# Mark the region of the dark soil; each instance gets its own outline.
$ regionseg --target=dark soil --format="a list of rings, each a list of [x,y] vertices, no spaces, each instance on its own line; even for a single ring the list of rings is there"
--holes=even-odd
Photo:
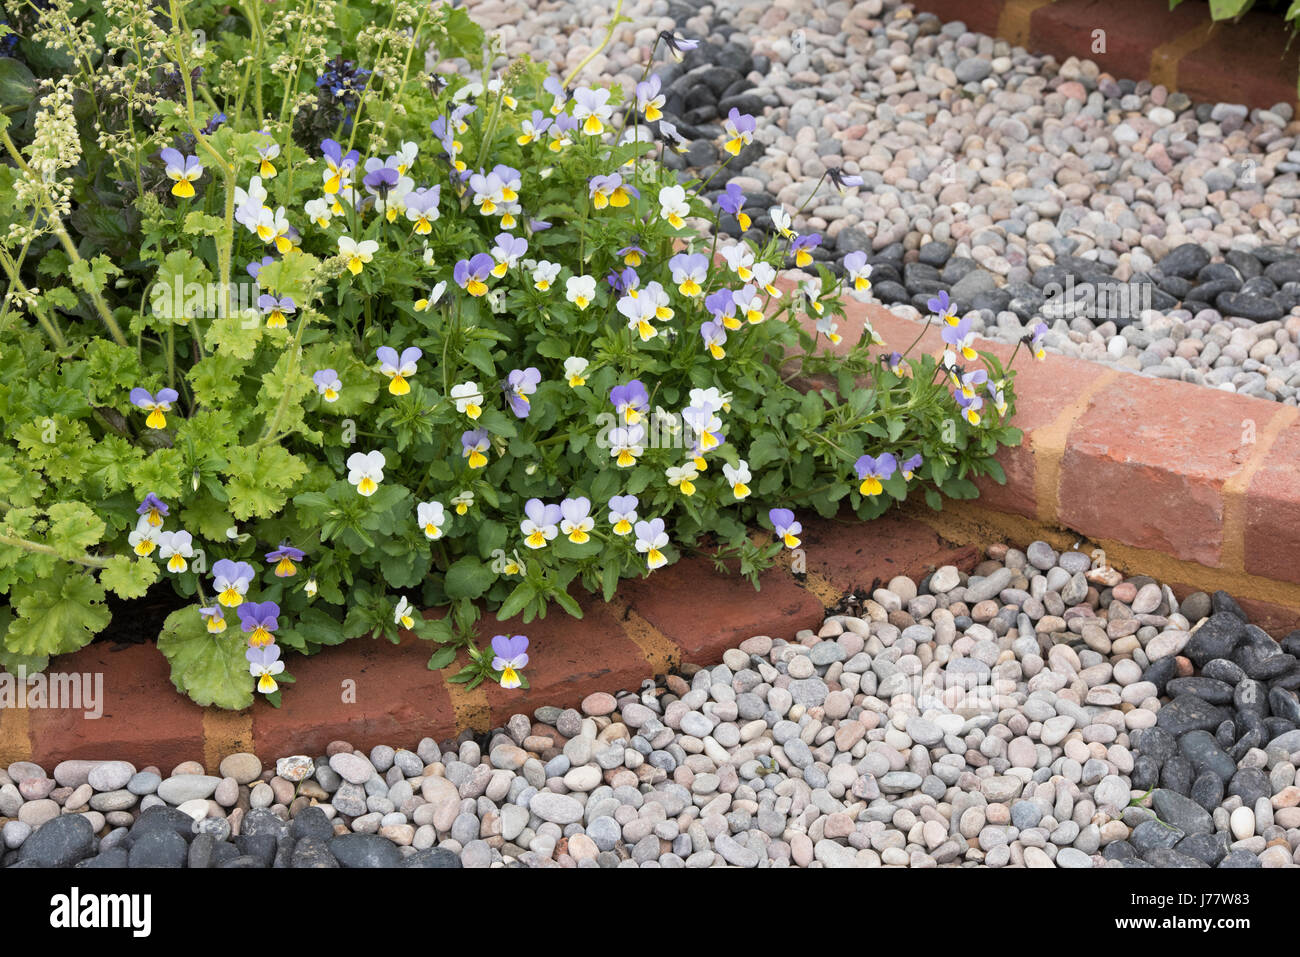
[[[114,646],[111,650],[120,650],[131,645],[155,640],[160,632],[167,616],[176,610],[193,603],[193,599],[179,596],[169,581],[164,580],[153,585],[143,597],[135,599],[122,599],[110,593],[105,601],[112,614],[112,619],[108,627],[94,638],[95,642],[109,642]]]

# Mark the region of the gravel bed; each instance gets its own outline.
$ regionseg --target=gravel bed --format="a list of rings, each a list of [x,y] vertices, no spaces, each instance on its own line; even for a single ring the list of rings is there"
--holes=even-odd
[[[1151,578],[1092,566],[1087,555],[1034,542],[1023,551],[996,545],[970,575],[946,565],[919,582],[900,576],[869,595],[851,596],[813,632],[748,638],[711,668],[689,667],[634,691],[593,692],[576,708],[544,707],[511,717],[503,729],[440,744],[426,737],[412,751],[381,745],[365,753],[340,740],[320,756],[296,755],[269,762],[249,753],[227,756],[214,776],[192,761],[166,773],[117,761],[64,761],[51,771],[20,761],[0,773],[5,866],[150,867],[877,867],[1293,867],[1300,861],[1300,702],[1300,630],[1277,641],[1253,625],[1227,593],[1176,595]]]
[[[659,29],[706,40],[680,64],[655,64],[668,98],[666,113],[693,142],[685,157],[668,157],[688,175],[709,176],[719,161],[720,119],[732,107],[761,116],[756,139],[713,183],[720,188],[729,177],[745,190],[757,229],[771,229],[765,210],[778,202],[791,212],[804,206],[816,180],[833,167],[862,175],[866,184],[843,195],[827,184],[794,224],[800,232],[821,232],[824,241],[813,257],[835,267],[850,250],[868,251],[873,268],[873,294],[883,303],[926,311],[925,301],[944,288],[986,337],[1014,342],[1038,317],[1049,321],[1048,348],[1150,376],[1179,379],[1296,405],[1300,382],[1299,128],[1287,103],[1256,111],[1237,104],[1196,104],[1183,94],[1102,73],[1094,61],[1038,56],[891,0],[797,0],[775,8],[742,0],[629,0],[622,12],[631,18],[583,75],[634,85]],[[602,39],[610,8],[564,1],[530,6],[516,0],[470,1],[467,8],[487,27],[499,30],[511,55],[528,52],[568,72]],[[722,229],[738,236],[736,222],[725,216]]]

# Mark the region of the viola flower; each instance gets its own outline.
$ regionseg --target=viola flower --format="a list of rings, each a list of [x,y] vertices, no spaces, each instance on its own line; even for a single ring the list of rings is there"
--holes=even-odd
[[[648,341],[659,333],[652,324],[656,312],[654,303],[647,299],[638,297],[634,293],[617,300],[617,311],[627,319],[627,327],[637,333],[643,342]]]
[[[717,199],[718,206],[724,211],[735,217],[742,231],[749,230],[751,223],[751,219],[743,210],[745,199],[742,189],[735,183],[728,183],[724,191]],[[748,277],[741,276],[746,280]]]
[[[404,198],[405,214],[407,218],[413,225],[413,234],[428,235],[431,231],[433,222],[439,219],[440,186],[436,185],[430,188],[414,190]]]
[[[794,514],[790,509],[774,508],[769,510],[769,520],[772,524],[776,534],[788,548],[793,549],[801,545],[798,536],[802,531],[801,523],[795,520]]]
[[[959,390],[955,393],[954,398],[961,410],[962,417],[972,426],[979,425],[981,418],[979,411],[983,405],[983,399],[977,395],[966,396]]]
[[[162,532],[158,535],[157,542],[160,558],[165,560],[168,571],[179,574],[187,570],[187,559],[193,558],[192,537],[189,532],[182,531]]]
[[[493,560],[490,566],[493,572],[499,575],[515,575],[522,573],[523,563],[516,549],[511,556],[506,556],[504,549],[499,548],[492,551],[491,556]]]
[[[748,483],[753,479],[746,461],[742,459],[734,467],[728,464],[724,464],[722,469],[724,477],[731,487],[736,500],[744,500],[751,492]]]
[[[790,239],[795,238],[795,234],[792,228],[790,215],[781,206],[774,206],[769,209],[769,215],[773,223],[774,228],[785,238]]]
[[[724,145],[724,149],[733,156],[738,155],[743,148],[753,142],[756,125],[755,118],[748,114],[742,114],[733,106],[723,124],[727,139]]]
[[[531,498],[525,505],[526,518],[520,523],[520,530],[525,537],[524,541],[526,546],[531,549],[543,548],[558,535],[558,525],[562,517],[562,508],[557,505],[547,505],[537,498]]]
[[[970,316],[958,321],[955,325],[946,324],[941,332],[942,340],[969,362],[979,358],[972,346],[975,337]]]
[[[692,388],[689,395],[690,405],[701,408],[708,408],[711,412],[730,411],[729,401],[731,397],[730,393],[723,395],[715,386],[707,389]]]
[[[292,577],[298,571],[294,562],[303,562],[305,555],[304,551],[283,541],[277,548],[265,554],[265,559],[268,563],[275,562],[274,575],[278,578]]]
[[[927,306],[935,316],[951,325],[955,325],[957,321],[954,315],[956,306],[951,302],[947,290],[940,290],[938,294],[927,301]]]
[[[363,240],[359,242],[348,236],[340,236],[337,241],[339,255],[345,259],[346,267],[353,275],[359,274],[367,263],[371,262],[379,247],[377,242],[373,240]]]
[[[703,292],[702,284],[707,278],[709,259],[703,254],[691,254],[681,253],[672,257],[669,262],[673,280],[678,286],[678,292],[689,298],[697,297]]]
[[[565,359],[564,364],[564,374],[570,388],[576,388],[586,383],[585,373],[589,365],[589,360],[581,357],[572,356]]]
[[[201,607],[200,610],[201,617],[205,619],[206,630],[211,634],[218,634],[224,632],[227,626],[227,622],[221,609],[217,604],[209,607]]]
[[[486,430],[473,430],[462,433],[462,456],[468,459],[468,464],[471,469],[481,468],[487,464],[488,460],[484,453],[490,448],[490,439]]]
[[[602,88],[593,89],[587,88],[579,88],[573,93],[574,107],[572,117],[581,123],[581,128],[584,135],[599,135],[604,132],[605,124],[611,120],[612,109],[608,104],[610,90]]]
[[[515,138],[518,146],[526,146],[542,137],[551,126],[553,122],[551,118],[546,116],[539,110],[534,110],[530,118],[521,121],[521,134]]]
[[[862,481],[859,490],[861,495],[872,496],[879,495],[883,490],[883,481],[889,479],[897,470],[897,459],[890,453],[884,453],[878,457],[874,458],[868,455],[861,456],[854,464],[858,479]]]
[[[540,291],[549,291],[556,278],[561,270],[561,265],[547,260],[543,260],[536,263],[532,269],[532,277],[534,288]]]
[[[640,194],[636,188],[624,182],[623,177],[618,172],[607,175],[599,175],[589,178],[589,195],[594,209],[600,210],[609,206],[620,208],[628,205],[632,197],[639,198]]]
[[[405,596],[400,596],[397,605],[395,606],[394,623],[399,625],[409,630],[414,626],[414,610]]]
[[[367,453],[356,452],[349,456],[346,464],[349,470],[348,482],[357,487],[358,493],[364,497],[368,497],[374,494],[383,478],[383,469],[386,463],[385,455],[378,450]]]
[[[676,229],[682,229],[685,224],[685,217],[690,215],[690,205],[686,198],[685,190],[679,185],[661,187],[658,196],[660,207],[660,218],[667,221]]]
[[[723,347],[727,340],[727,332],[721,323],[711,321],[702,323],[699,332],[710,355],[716,360],[725,359],[726,353]]]
[[[414,304],[415,311],[422,312],[427,311],[439,302],[443,295],[447,285],[445,281],[440,281],[430,290],[427,296],[418,300]]]
[[[837,333],[838,325],[833,316],[829,315],[824,315],[816,322],[815,327],[816,331],[827,338],[832,344],[837,345],[842,341],[842,337]]]
[[[471,381],[453,386],[450,393],[452,398],[455,402],[458,413],[464,414],[475,420],[481,416],[483,396],[476,381]]]
[[[304,583],[303,589],[309,600],[310,599],[314,598],[317,593],[318,589],[317,581],[313,576]]]
[[[637,551],[646,554],[648,570],[654,570],[667,564],[667,559],[661,550],[669,544],[669,539],[664,529],[664,521],[660,517],[649,521],[639,521],[634,525],[635,537],[635,547]]]
[[[556,118],[548,133],[549,140],[548,149],[553,152],[558,153],[573,143],[568,134],[578,128],[579,123],[575,118],[566,113],[560,113]]]
[[[826,175],[837,188],[842,195],[845,193],[848,188],[863,186],[864,182],[862,177],[858,175],[845,173],[841,168],[830,168],[826,170]]]
[[[569,277],[566,281],[566,297],[568,301],[577,305],[579,309],[584,311],[594,299],[596,288],[596,278],[584,275]]]
[[[1005,416],[1009,407],[1004,394],[1005,383],[1000,380],[989,384],[988,390],[992,404],[1000,416]]]
[[[279,606],[273,600],[259,603],[250,601],[240,605],[237,612],[241,625],[241,630],[249,635],[249,644],[255,648],[263,648],[274,642],[274,632],[278,627]]]
[[[623,385],[613,387],[610,392],[609,399],[622,421],[630,425],[639,423],[643,415],[649,407],[649,395],[643,383],[636,378]]]
[[[682,419],[695,434],[700,453],[712,451],[722,444],[722,422],[714,410],[706,406],[690,406],[682,411]]]
[[[195,155],[183,155],[177,150],[171,147],[162,149],[159,155],[165,165],[166,176],[174,182],[170,194],[182,198],[192,198],[195,194],[194,184],[203,174],[204,168]]]
[[[658,125],[659,137],[666,147],[679,154],[685,153],[691,143],[679,133],[675,124],[665,120],[661,120]]]
[[[753,251],[748,244],[742,242],[727,246],[719,251],[731,270],[743,281],[748,282],[753,276],[753,268],[755,260]]]
[[[684,54],[697,48],[700,41],[677,37],[668,31],[661,31],[656,42],[663,41],[676,62],[681,62]]]
[[[645,255],[645,251],[638,246],[633,244],[624,247],[616,252],[615,255],[621,257],[625,265],[631,267],[635,267],[640,266]]]
[[[670,297],[658,281],[652,281],[646,285],[645,289],[641,291],[640,297],[653,304],[655,318],[662,321],[666,321],[674,317],[674,311],[670,306]]]
[[[903,461],[899,467],[904,480],[910,481],[913,477],[915,470],[919,468],[923,463],[923,458],[921,454],[917,453]]]
[[[521,680],[518,674],[529,663],[529,657],[526,651],[529,643],[528,638],[522,634],[509,637],[503,635],[495,635],[491,642],[494,655],[491,665],[493,670],[501,672],[500,687],[508,689],[521,687]]]
[[[267,255],[260,260],[248,263],[246,267],[246,271],[254,280],[258,279],[261,269],[275,261],[274,257]]]
[[[153,429],[162,429],[166,427],[165,413],[171,410],[171,403],[178,401],[179,395],[176,390],[169,388],[163,388],[157,393],[156,397],[147,390],[141,387],[134,387],[129,394],[129,401],[137,407],[150,412],[145,421],[146,426]]]
[[[509,232],[501,232],[495,238],[495,245],[491,251],[496,263],[492,270],[492,274],[498,278],[505,276],[508,270],[514,266],[527,250],[528,243],[524,238],[512,236]]]
[[[692,463],[688,463],[681,466],[670,467],[666,469],[665,474],[669,485],[677,488],[686,496],[691,496],[697,490],[693,480],[699,477],[699,473]]]
[[[594,521],[590,516],[591,503],[589,499],[580,496],[575,498],[565,498],[560,505],[561,512],[560,531],[575,544],[584,544],[590,540],[590,533],[594,526]]]
[[[606,282],[614,292],[619,294],[628,293],[633,297],[637,296],[637,289],[640,284],[639,276],[634,268],[628,267],[621,271],[613,270],[606,278]]]
[[[848,281],[852,284],[855,291],[866,292],[872,287],[869,278],[873,268],[867,264],[867,254],[860,250],[855,250],[844,257],[843,264]]]
[[[257,304],[267,319],[267,328],[283,329],[287,327],[287,316],[293,314],[296,310],[296,305],[292,297],[287,296],[279,298],[269,294],[263,294],[257,299]]]
[[[781,298],[781,291],[775,286],[776,270],[772,265],[766,262],[758,262],[753,266],[754,282],[770,297],[777,299]]]
[[[794,255],[796,266],[802,268],[810,265],[814,260],[810,252],[821,244],[821,235],[817,233],[797,236],[791,245],[791,251]]]
[[[250,675],[257,679],[256,688],[260,693],[269,694],[275,693],[279,687],[274,677],[284,671],[284,663],[279,660],[281,652],[279,646],[272,643],[262,647],[251,647],[246,650],[246,659],[249,663]]]
[[[470,176],[469,185],[473,195],[473,202],[478,208],[481,215],[487,216],[496,214],[500,206],[506,202],[504,194],[505,185],[495,173],[475,173]]]
[[[730,290],[723,288],[705,297],[704,304],[712,316],[715,323],[719,323],[727,329],[733,330],[741,328],[742,323],[736,316],[736,306]]]
[[[136,527],[128,536],[128,541],[137,556],[144,557],[151,555],[158,544],[161,533],[160,529],[150,523],[149,517],[141,515]]]
[[[903,358],[900,352],[894,351],[888,356],[887,363],[888,367],[893,374],[901,377],[903,365]]]
[[[979,387],[987,382],[988,378],[987,372],[983,369],[976,369],[971,371],[958,373],[955,377],[955,386],[964,396],[969,397],[975,395]]]
[[[323,229],[329,227],[333,213],[330,201],[324,198],[316,198],[305,202],[304,211],[314,224]]]
[[[496,265],[491,256],[485,253],[477,253],[469,259],[463,259],[457,262],[453,271],[453,278],[458,285],[472,296],[479,297],[485,294],[488,290],[486,280]]]
[[[1028,334],[1021,340],[1030,347],[1031,353],[1036,360],[1043,361],[1046,357],[1046,352],[1042,345],[1042,341],[1048,330],[1047,323],[1039,321]]]
[[[405,348],[399,356],[394,348],[386,346],[377,348],[376,355],[381,364],[379,371],[390,379],[388,390],[392,395],[404,395],[410,393],[410,387],[407,381],[417,371],[417,362],[422,356],[422,350],[416,347]]]
[[[458,515],[465,515],[474,503],[474,495],[472,491],[461,491],[454,496],[450,500]]]
[[[164,518],[169,514],[169,507],[152,492],[146,495],[137,509],[137,514],[147,517],[148,523],[155,527],[162,527]]]
[[[326,194],[337,194],[343,186],[348,183],[360,157],[359,151],[351,150],[345,155],[340,144],[332,139],[325,139],[321,144],[322,155],[325,161],[326,169],[323,173],[323,189]]]
[[[341,390],[341,382],[336,371],[330,367],[313,373],[312,379],[317,388],[318,392],[326,402],[335,402],[339,397]]]
[[[551,94],[553,98],[551,113],[556,116],[561,113],[570,96],[570,92],[557,77],[549,76],[543,81],[543,89]]]
[[[445,520],[445,513],[443,505],[436,501],[417,503],[417,523],[429,540],[436,540],[442,537]]]
[[[397,152],[387,160],[387,164],[396,168],[399,174],[404,175],[411,169],[418,155],[418,145],[410,140],[402,143]]]
[[[766,318],[761,300],[756,287],[752,285],[746,285],[741,289],[732,293],[732,299],[737,309],[738,315],[744,318],[751,324],[757,324]]]
[[[242,604],[249,585],[255,574],[253,566],[245,561],[235,562],[228,559],[222,559],[213,564],[213,585],[219,604],[226,607],[237,607]]]
[[[638,499],[633,495],[612,496],[608,503],[609,511],[607,518],[615,535],[624,536],[632,532],[634,524],[637,520]]]
[[[263,211],[266,207],[265,202],[268,196],[260,176],[253,176],[250,180],[249,186],[247,191],[237,186],[234,192],[235,220],[252,232],[256,232],[257,223]]]
[[[541,380],[541,374],[534,366],[526,369],[515,369],[510,372],[505,383],[507,400],[516,416],[522,419],[528,417],[530,406],[528,396],[536,392],[537,387]]]
[[[280,147],[277,143],[273,142],[268,145],[256,148],[260,157],[259,168],[259,176],[268,179],[273,178],[278,174],[272,161],[280,156]]]
[[[633,467],[644,450],[645,429],[640,424],[612,429],[608,437],[610,445],[610,456],[616,459],[617,466],[621,468]]]

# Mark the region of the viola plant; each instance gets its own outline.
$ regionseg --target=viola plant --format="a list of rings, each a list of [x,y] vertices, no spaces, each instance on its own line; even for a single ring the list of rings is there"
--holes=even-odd
[[[196,47],[181,15],[198,4],[105,0],[103,18],[53,0],[32,35],[66,58],[64,73],[41,83],[21,124],[0,113],[0,139],[11,161],[0,168],[0,259],[9,283],[0,323],[0,595],[0,665],[36,668],[90,640],[109,623],[106,592],[132,599],[163,586],[190,603],[169,616],[158,641],[177,688],[201,703],[242,709],[260,692],[279,704],[287,651],[306,655],[364,634],[397,642],[406,631],[433,643],[430,669],[462,663],[452,680],[526,688],[527,637],[498,635],[482,650],[476,637],[482,610],[528,622],[555,606],[580,618],[579,590],[611,599],[622,578],[647,575],[691,553],[752,579],[801,544],[801,515],[877,517],[915,492],[937,509],[945,497],[974,497],[978,475],[1004,480],[993,453],[1014,442],[1014,371],[981,352],[945,298],[931,307],[948,351],[940,361],[911,347],[886,354],[875,332],[844,321],[846,300],[870,297],[870,265],[856,252],[834,273],[818,260],[821,236],[796,230],[801,210],[771,209],[772,236],[751,229],[757,213],[727,168],[754,138],[759,119],[731,110],[719,144],[727,159],[711,182],[680,182],[661,160],[683,140],[663,117],[658,63],[694,48],[693,39],[662,33],[634,90],[502,57],[460,9],[417,2],[282,2],[230,6],[231,28]],[[833,169],[815,185],[843,189],[862,185],[853,173]],[[718,228],[724,212],[743,230],[735,240]]]

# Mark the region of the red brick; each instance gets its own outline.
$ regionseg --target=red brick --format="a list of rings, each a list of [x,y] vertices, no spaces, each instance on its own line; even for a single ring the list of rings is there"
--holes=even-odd
[[[133,645],[116,652],[108,642],[96,642],[75,653],[53,659],[48,673],[102,675],[102,716],[96,720],[84,717],[84,709],[44,709],[28,711],[34,760],[48,770],[66,759],[103,759],[126,760],[140,767],[157,764],[165,773],[183,761],[204,759],[202,709],[174,690],[167,661],[152,644]]]
[[[757,634],[789,638],[800,628],[815,627],[821,624],[824,608],[820,600],[793,580],[786,568],[775,567],[760,577],[761,590],[756,592],[748,581],[736,574],[723,575],[715,570],[710,559],[688,558],[651,573],[648,579],[628,581],[619,587],[630,608],[643,617],[683,650],[683,661],[701,664],[716,664],[724,651]]]
[[[312,656],[289,655],[287,666],[296,683],[286,686],[280,710],[259,699],[253,707],[253,727],[257,751],[267,759],[296,753],[321,754],[331,740],[345,740],[364,751],[379,743],[412,747],[425,735],[441,740],[455,734],[455,718],[441,672],[431,672],[425,666],[435,646],[408,634],[399,645],[362,637]],[[344,703],[344,681],[355,681],[355,703]]]
[[[1004,0],[914,0],[912,6],[919,12],[933,13],[945,22],[958,20],[964,22],[971,31],[992,35],[996,34],[1000,14],[1004,5]]]
[[[941,565],[950,564],[969,569],[977,562],[977,549],[973,546],[961,546],[946,542],[929,527],[914,519],[895,513],[889,513],[871,522],[857,522],[850,511],[845,510],[836,522],[817,520],[806,521],[802,544],[806,557],[807,570],[820,575],[845,592],[870,587],[877,578],[883,583],[898,575],[920,578]]]
[[[1274,441],[1264,462],[1257,470],[1246,492],[1244,540],[1245,572],[1273,579],[1300,584],[1300,487],[1297,483],[1297,473],[1300,468],[1300,424],[1283,430]]]
[[[1267,108],[1279,102],[1295,104],[1297,100],[1296,72],[1300,66],[1300,47],[1291,42],[1291,30],[1283,25],[1277,13],[1252,12],[1237,23],[1220,23],[1215,26],[1207,43],[1183,58],[1178,65],[1178,88],[1199,101],[1242,103],[1252,107]]]
[[[529,714],[542,705],[575,706],[594,691],[636,690],[644,679],[652,676],[652,670],[640,648],[626,634],[611,609],[598,597],[575,590],[585,617],[576,620],[557,607],[550,609],[545,619],[537,619],[526,625],[517,617],[501,624],[490,614],[480,621],[480,646],[487,648],[494,634],[526,634],[529,639],[529,664],[525,672],[531,688],[510,690],[484,683],[494,725],[502,725],[514,713]]]
[[[1274,403],[1233,395],[1207,393],[1204,386],[1159,380],[1155,381],[1126,375],[1098,394],[1070,432],[1061,466],[1059,515],[1061,523],[1091,537],[1109,539],[1213,567],[1220,565],[1224,508],[1222,490],[1225,479],[1244,465],[1254,446],[1243,442],[1243,419],[1253,419],[1259,431],[1279,409]]]
[[[1030,47],[1035,53],[1049,53],[1062,60],[1072,56],[1094,60],[1105,71],[1119,77],[1146,78],[1154,49],[1209,21],[1208,14],[1203,4],[1185,3],[1171,11],[1166,0],[1126,0],[1122,4],[1109,0],[1057,0],[1034,11],[1031,16]],[[1102,53],[1093,53],[1093,30],[1105,30],[1106,51]]]

